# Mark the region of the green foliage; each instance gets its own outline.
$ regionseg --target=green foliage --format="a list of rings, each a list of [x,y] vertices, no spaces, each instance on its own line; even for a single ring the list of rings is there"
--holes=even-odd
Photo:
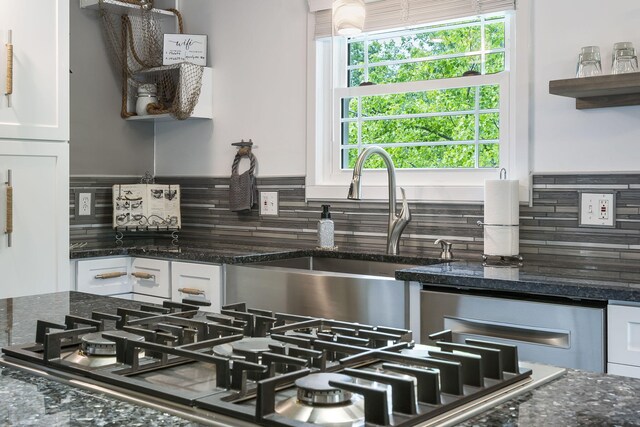
[[[381,145],[392,157],[397,168],[494,168],[499,166],[499,119],[500,91],[497,85],[462,88],[356,97],[343,100],[343,167],[352,168],[358,155],[358,148],[371,144]],[[458,77],[469,71],[483,72],[487,74],[500,72],[505,69],[505,26],[504,19],[487,20],[484,29],[484,50],[502,50],[482,55],[482,27],[478,18],[453,25],[441,25],[420,30],[410,34],[396,35],[369,40],[357,39],[349,43],[348,54],[349,73],[348,80],[349,86],[357,86],[363,83],[384,84]],[[381,168],[385,165],[378,156],[372,156],[364,167]],[[478,116],[474,113],[477,102],[480,109]],[[362,115],[358,122],[358,109]]]

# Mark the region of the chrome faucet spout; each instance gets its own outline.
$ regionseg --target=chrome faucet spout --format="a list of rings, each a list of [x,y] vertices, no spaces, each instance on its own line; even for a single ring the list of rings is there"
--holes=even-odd
[[[410,210],[406,198],[404,189],[400,188],[402,195],[402,209],[399,215],[396,214],[396,188],[395,169],[393,161],[387,152],[383,149],[377,146],[373,146],[366,149],[360,154],[355,163],[351,184],[349,190],[348,199],[361,199],[361,175],[364,164],[368,157],[374,154],[378,154],[383,160],[386,166],[388,178],[389,199],[389,215],[387,239],[387,253],[396,255],[399,254],[399,239],[404,229],[411,218]]]

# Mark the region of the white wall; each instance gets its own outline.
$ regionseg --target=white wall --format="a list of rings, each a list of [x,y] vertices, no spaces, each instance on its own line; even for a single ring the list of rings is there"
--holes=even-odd
[[[103,39],[100,19],[97,10],[80,9],[78,0],[70,2],[70,103],[70,174],[75,175],[141,175],[153,169],[154,145],[154,129],[152,124],[128,122],[120,118],[121,94],[121,81],[113,70]]]
[[[620,41],[631,41],[640,51],[640,2],[633,0],[602,1],[598,0],[533,0],[533,16],[532,113],[531,122],[532,164],[534,172],[595,171],[640,171],[640,106],[585,110],[575,110],[575,100],[548,94],[548,80],[572,78],[575,74],[577,56],[582,46],[600,45],[603,62],[603,71],[608,74],[611,67],[611,55],[613,43]]]
[[[156,124],[156,175],[191,175],[224,176],[230,175],[232,161],[236,151],[230,144],[241,139],[253,139],[256,147],[254,153],[258,160],[257,176],[300,176],[305,174],[307,0],[190,0],[180,2],[180,8],[184,15],[187,33],[208,34],[209,63],[213,68],[213,121],[190,121],[182,123]]]
[[[228,176],[235,151],[229,144],[242,138],[254,138],[258,147],[254,152],[259,160],[258,176],[305,175],[305,152],[306,0],[188,0],[180,3],[187,22],[187,32],[209,34],[210,62],[214,69],[214,121],[160,124],[156,128],[156,173],[160,175],[180,174],[193,175]],[[618,41],[632,41],[640,50],[640,3],[635,0],[619,0],[608,2],[597,0],[532,0],[532,33],[530,133],[532,171],[537,172],[598,172],[635,171],[640,169],[640,107],[625,107],[577,111],[573,99],[548,94],[548,81],[574,76],[577,56],[581,46],[594,44],[602,47],[604,72],[609,73],[612,44]]]

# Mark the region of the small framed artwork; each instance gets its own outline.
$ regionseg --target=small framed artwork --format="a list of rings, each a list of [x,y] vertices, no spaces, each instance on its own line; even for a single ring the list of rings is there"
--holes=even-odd
[[[171,34],[164,34],[163,55],[163,65],[169,65],[184,62],[188,62],[203,66],[206,66],[207,60],[207,35]]]

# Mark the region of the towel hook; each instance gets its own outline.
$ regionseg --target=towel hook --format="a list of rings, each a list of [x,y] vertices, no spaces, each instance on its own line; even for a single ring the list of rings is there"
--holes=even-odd
[[[245,141],[242,138],[240,142],[236,142],[231,144],[233,146],[239,147],[238,153],[240,156],[244,156],[250,153],[253,145],[253,143],[252,139],[247,140],[249,141]]]

